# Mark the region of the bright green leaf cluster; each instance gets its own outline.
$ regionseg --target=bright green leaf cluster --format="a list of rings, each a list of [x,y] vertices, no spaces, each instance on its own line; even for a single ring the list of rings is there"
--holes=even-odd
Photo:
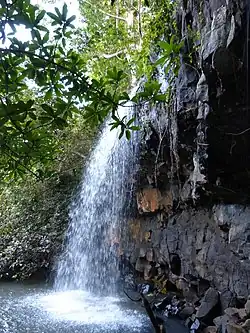
[[[2,42],[0,49],[0,148],[2,155],[0,162],[3,166],[2,173],[9,177],[21,175],[28,171],[39,178],[44,176],[46,168],[54,157],[56,139],[67,126],[72,126],[76,120],[80,118],[96,127],[110,113],[113,120],[111,127],[120,129],[120,138],[124,135],[130,140],[131,131],[138,130],[135,119],[120,118],[117,111],[119,107],[131,102],[140,103],[148,102],[152,103],[165,102],[167,95],[161,94],[159,83],[150,79],[143,89],[131,99],[127,93],[134,77],[146,72],[149,67],[151,72],[155,66],[148,61],[152,44],[148,40],[148,31],[154,31],[159,22],[152,24],[158,14],[156,1],[148,1],[149,11],[145,11],[143,18],[138,16],[140,3],[128,1],[124,1],[124,6],[120,6],[117,0],[117,7],[111,5],[108,0],[87,0],[81,3],[81,9],[87,21],[86,27],[77,34],[73,24],[75,16],[68,16],[68,5],[64,4],[62,9],[57,8],[52,12],[46,12],[31,4],[29,0],[12,0],[8,1],[0,1],[0,38]],[[162,45],[164,49],[164,61],[169,57],[173,66],[171,70],[177,69],[177,55],[182,46],[172,39],[166,44]],[[25,42],[16,38],[15,33],[20,24],[30,32],[31,38]],[[172,7],[172,2],[160,0],[160,18]],[[77,47],[68,42],[77,35]],[[132,17],[134,24],[128,23],[128,17]],[[161,32],[153,37],[159,40]],[[48,19],[52,28],[48,29]]]

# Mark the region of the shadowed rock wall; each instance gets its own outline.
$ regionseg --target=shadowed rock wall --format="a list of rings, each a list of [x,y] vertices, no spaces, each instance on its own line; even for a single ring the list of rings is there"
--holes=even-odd
[[[156,110],[158,116],[146,129],[142,150],[141,165],[137,197],[138,211],[134,219],[130,221],[130,260],[139,274],[147,280],[162,274],[193,303],[204,296],[209,287],[218,292],[223,310],[229,306],[242,306],[250,293],[250,191],[250,162],[249,145],[250,141],[249,86],[249,23],[250,11],[247,2],[239,0],[183,0],[177,15],[178,28],[186,46],[181,61],[181,66],[177,80],[175,106],[171,110],[166,106],[162,106]],[[192,54],[192,63],[186,59],[192,43],[198,45],[197,51]]]

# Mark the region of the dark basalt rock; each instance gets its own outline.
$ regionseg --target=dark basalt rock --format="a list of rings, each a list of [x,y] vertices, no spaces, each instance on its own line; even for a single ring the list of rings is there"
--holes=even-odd
[[[141,161],[142,168],[139,179],[138,189],[151,187],[169,195],[172,199],[171,211],[162,206],[149,217],[144,214],[133,222],[137,227],[137,235],[131,244],[131,255],[135,256],[137,249],[145,245],[154,253],[154,275],[164,272],[167,279],[177,287],[193,304],[199,301],[196,311],[214,329],[212,319],[221,315],[227,307],[243,307],[250,292],[250,194],[250,156],[249,152],[250,136],[250,101],[249,97],[250,85],[250,57],[247,51],[250,45],[247,39],[250,17],[249,4],[242,0],[209,0],[203,1],[189,0],[183,2],[178,13],[178,26],[183,39],[187,39],[189,28],[200,33],[200,49],[193,64],[188,63],[184,54],[176,85],[176,98],[174,111],[163,107],[153,111],[158,113],[159,124],[153,121],[146,132]],[[216,298],[210,307],[205,295],[212,290]],[[145,244],[144,235],[147,230],[151,230],[150,241]],[[146,260],[144,269],[141,265],[139,270],[147,270],[148,261]],[[238,329],[238,323],[234,323],[229,329]],[[206,305],[207,311],[201,311]]]

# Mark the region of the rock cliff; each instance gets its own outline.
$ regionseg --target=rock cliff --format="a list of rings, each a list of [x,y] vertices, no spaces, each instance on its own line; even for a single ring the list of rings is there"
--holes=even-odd
[[[139,274],[146,280],[164,273],[169,282],[169,288],[181,290],[186,298],[194,303],[202,297],[209,288],[213,288],[214,292],[219,294],[222,309],[218,310],[216,314],[230,306],[239,307],[245,303],[250,292],[250,209],[249,205],[250,167],[249,145],[250,141],[249,88],[249,34],[250,8],[247,2],[240,0],[183,0],[177,15],[178,28],[185,43],[186,53],[194,42],[196,50],[192,64],[186,60],[185,50],[181,60],[181,66],[177,80],[174,108],[170,109],[162,105],[158,110],[158,120],[152,121],[146,130],[142,149],[141,166],[137,196],[138,213],[130,222],[131,251],[129,252],[130,260]]]

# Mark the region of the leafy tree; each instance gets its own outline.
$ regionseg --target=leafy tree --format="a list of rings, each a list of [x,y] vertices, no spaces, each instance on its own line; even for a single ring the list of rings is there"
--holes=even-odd
[[[150,54],[155,50],[158,52],[157,42],[163,37],[169,42],[171,35],[176,33],[175,20],[173,14],[175,5],[172,1],[166,0],[154,0],[150,1],[132,0],[117,0],[113,2],[109,0],[88,0],[86,1],[80,0],[80,9],[82,14],[85,19],[85,28],[80,28],[80,41],[78,46],[83,53],[86,60],[91,77],[98,78],[105,76],[105,71],[109,68],[115,66],[126,73],[128,78],[132,76],[139,78],[146,74],[149,79],[154,69],[150,60]],[[82,35],[84,35],[87,43],[82,43]],[[129,80],[125,83],[127,86],[132,82]]]
[[[38,271],[47,269],[54,256],[61,252],[61,245],[64,238],[64,233],[68,223],[68,206],[76,189],[81,177],[82,171],[93,143],[95,132],[91,127],[80,122],[75,124],[72,128],[68,127],[61,131],[60,136],[60,143],[58,147],[59,152],[56,153],[56,159],[53,163],[54,174],[49,178],[39,181],[30,174],[25,175],[24,179],[9,183],[4,183],[1,189],[0,200],[0,279],[3,277],[9,279],[26,279]]]
[[[79,3],[83,14],[88,23],[81,40],[78,33],[78,40],[83,47],[79,50],[67,41],[75,39],[76,31],[73,24],[75,16],[68,17],[67,4],[60,10],[56,7],[54,12],[47,12],[31,4],[29,0],[0,0],[0,37],[2,44],[0,48],[0,126],[1,174],[10,178],[23,175],[27,170],[39,178],[46,176],[56,154],[61,131],[79,119],[79,113],[89,124],[98,125],[110,112],[113,119],[112,128],[121,127],[121,136],[125,133],[130,138],[129,131],[138,129],[133,123],[134,119],[120,118],[117,112],[118,107],[131,99],[127,92],[131,82],[131,77],[142,73],[140,68],[147,68],[150,45],[146,35],[157,7],[151,6],[152,13],[145,11],[141,1],[117,0],[112,4],[107,0],[87,0]],[[155,102],[164,100],[156,81],[146,85],[144,90],[131,100],[138,103],[143,99]],[[31,37],[26,42],[16,38],[16,30],[24,26]],[[52,29],[48,29],[48,19]],[[160,4],[167,1],[160,0]]]
[[[0,25],[1,41],[0,56],[0,148],[3,156],[0,160],[4,171],[11,176],[22,173],[28,170],[38,177],[42,176],[40,165],[45,165],[53,156],[52,152],[55,148],[53,138],[57,136],[58,132],[73,122],[84,103],[84,117],[95,124],[103,120],[106,115],[111,111],[115,122],[119,125],[126,126],[119,118],[116,112],[120,100],[125,101],[129,99],[127,94],[122,95],[112,94],[106,90],[106,84],[116,86],[123,78],[123,72],[114,70],[108,72],[107,78],[90,82],[86,74],[86,63],[81,55],[72,49],[68,49],[66,40],[72,37],[74,16],[69,17],[66,3],[61,12],[55,7],[55,13],[46,12],[31,4],[29,0],[6,1],[2,0],[0,11],[1,16]],[[30,40],[24,42],[15,38],[15,33],[20,25],[28,29],[31,34]],[[53,31],[49,30],[43,23],[45,16],[51,20]]]

